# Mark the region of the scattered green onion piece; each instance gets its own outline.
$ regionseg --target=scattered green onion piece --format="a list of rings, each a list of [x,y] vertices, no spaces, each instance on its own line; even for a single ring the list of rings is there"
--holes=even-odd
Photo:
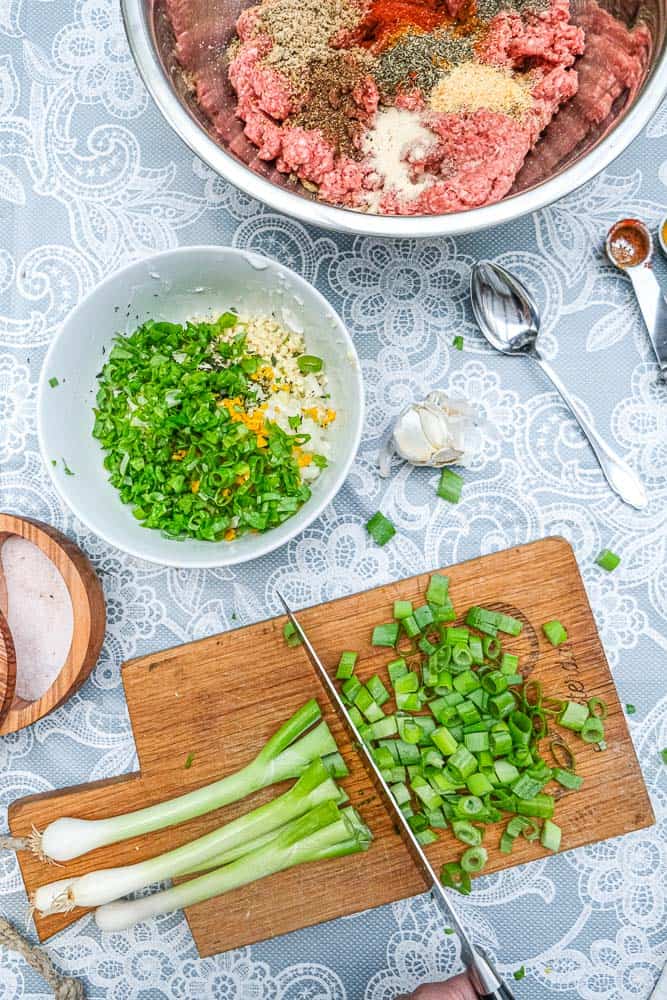
[[[396,696],[396,700],[397,708],[402,711],[406,711],[417,712],[421,709],[422,705],[421,699],[417,693],[398,693]]]
[[[570,770],[574,770],[576,762],[575,755],[567,743],[561,738],[551,740],[550,746],[550,750],[558,766]]]
[[[184,769],[189,769],[191,768],[195,758],[195,754],[191,752],[187,756],[184,765]]]
[[[495,660],[501,655],[501,644],[495,637],[485,636],[482,641],[484,656],[490,660]],[[514,657],[515,658],[518,664],[518,657]]]
[[[360,711],[355,706],[351,706],[348,710],[351,719],[356,728],[358,728],[364,724],[364,719]]]
[[[465,895],[469,895],[471,888],[471,883],[469,874],[463,871],[459,863],[450,862],[443,865],[440,878],[442,883],[445,887],[454,889]]]
[[[468,647],[473,663],[477,665],[483,665],[485,657],[482,640],[477,636],[471,635],[469,638]]]
[[[401,620],[411,616],[413,609],[412,601],[400,600],[395,600],[393,607],[393,617],[397,620]]]
[[[625,705],[626,713],[629,715],[634,715],[636,712],[636,708],[634,704],[627,704]]]
[[[401,624],[408,638],[414,638],[420,634],[420,629],[414,615],[410,615],[401,620]]]
[[[396,529],[391,521],[378,511],[370,519],[366,525],[366,529],[375,542],[381,546],[385,545],[396,533]]]
[[[545,819],[551,819],[553,815],[555,804],[554,798],[544,793],[540,793],[529,799],[517,799],[517,811],[520,815],[529,816],[534,816]]]
[[[472,665],[473,659],[471,654],[468,648],[464,646],[455,645],[452,650],[452,662],[458,669],[466,669]]]
[[[437,488],[437,495],[442,499],[455,504],[459,502],[463,484],[463,479],[460,475],[447,468],[443,468]]]
[[[373,630],[371,642],[373,646],[384,646],[391,647],[395,646],[398,640],[399,630],[399,624],[396,622],[390,622],[376,626]]]
[[[436,573],[431,576],[425,597],[428,603],[443,606],[447,604],[449,600],[448,587],[449,589],[449,577]]]
[[[301,645],[302,641],[295,627],[292,622],[288,620],[283,626],[282,632],[285,643],[290,647],[296,647]]]
[[[552,775],[555,780],[565,788],[573,790],[578,790],[583,786],[584,778],[571,771],[559,767],[553,769]]]
[[[501,853],[507,854],[511,854],[514,846],[515,838],[507,834],[506,830],[501,836],[499,847]]]
[[[464,344],[464,339],[462,335],[457,335],[453,337],[452,346],[457,350],[462,352]]]
[[[443,755],[450,756],[458,749],[458,741],[452,735],[447,727],[441,726],[433,731],[430,738],[434,744]]]
[[[413,671],[408,671],[397,677],[393,684],[395,692],[398,694],[409,693],[416,693],[419,689],[419,676]]]
[[[419,649],[426,655],[429,656],[433,655],[436,651],[437,647],[430,642],[426,637],[422,637],[417,644]]]
[[[577,732],[581,732],[589,716],[589,710],[587,705],[582,705],[576,702],[568,701],[558,717],[558,721],[561,727]]]
[[[498,719],[503,719],[512,713],[516,707],[516,702],[514,697],[510,691],[506,691],[494,696],[489,699],[489,708],[491,715]]]
[[[473,753],[477,754],[482,751],[487,750],[489,746],[489,737],[488,732],[471,732],[464,735],[464,745]],[[481,793],[472,793],[476,795]]]
[[[667,747],[663,748],[661,752],[661,756],[663,763],[667,765]]]
[[[545,819],[542,829],[540,840],[543,847],[548,850],[556,852],[560,849],[561,839],[561,831],[560,827],[549,819]]]
[[[526,973],[525,967],[522,965],[520,968],[514,971],[513,976],[516,981],[521,981],[525,977]]]
[[[302,374],[319,373],[323,367],[323,362],[320,357],[312,355],[301,355],[297,360],[297,364]]]
[[[455,837],[460,841],[470,846],[476,847],[480,845],[482,841],[482,831],[467,820],[456,820],[452,822],[452,831]]]
[[[56,388],[59,384],[59,380],[57,377],[53,376],[54,377],[49,378],[48,383],[51,388]]]
[[[588,707],[590,714],[604,721],[607,717],[608,709],[607,703],[602,699],[596,696],[594,696],[588,700]]]
[[[478,771],[467,778],[466,783],[469,790],[472,795],[478,797],[484,796],[493,790],[494,786],[485,775]]]
[[[619,556],[611,550],[605,548],[600,552],[595,560],[596,564],[608,572],[610,572],[617,568],[621,560]]]
[[[513,745],[517,746],[529,746],[533,737],[534,730],[531,718],[519,710],[515,710],[510,715],[508,719],[508,724],[510,732],[512,736]]]
[[[569,639],[567,632],[561,623],[557,620],[553,620],[543,624],[542,629],[544,634],[553,647],[557,647]]]
[[[434,618],[432,610],[428,604],[426,604],[417,608],[413,611],[413,615],[421,631],[425,629],[434,622]]]
[[[494,769],[501,785],[508,786],[519,778],[519,773],[518,769],[504,758],[501,758],[494,761]]]
[[[341,689],[343,694],[348,701],[353,702],[362,688],[362,685],[359,679],[354,675],[343,682]]]
[[[347,679],[353,675],[358,656],[357,652],[345,651],[341,654],[336,674],[336,679]]]
[[[497,695],[507,690],[508,684],[507,675],[503,674],[500,670],[491,670],[482,677],[482,686],[490,695]]]
[[[388,673],[393,686],[395,685],[395,681],[400,677],[408,673],[408,667],[405,658],[399,658],[390,662],[387,667]]]
[[[464,872],[473,873],[479,873],[484,867],[488,859],[488,852],[483,846],[474,847],[470,846],[467,850],[463,852],[460,863]]]
[[[511,674],[518,673],[519,657],[513,654],[503,653],[501,658],[500,669],[502,673]]]
[[[376,674],[371,677],[366,683],[367,688],[371,694],[375,702],[380,706],[384,704],[390,699],[390,695],[380,677]]]
[[[477,770],[477,764],[474,755],[470,753],[465,746],[459,746],[449,760],[448,767],[456,777],[464,781],[473,773]]]
[[[580,733],[581,739],[587,743],[598,743],[603,740],[605,735],[604,726],[602,719],[596,716],[590,716],[584,723]]]

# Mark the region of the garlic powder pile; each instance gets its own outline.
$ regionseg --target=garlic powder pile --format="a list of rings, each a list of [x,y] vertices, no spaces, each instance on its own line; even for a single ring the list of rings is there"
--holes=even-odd
[[[384,179],[384,191],[392,190],[402,196],[415,197],[432,183],[432,178],[424,177],[413,179],[409,157],[413,160],[423,159],[436,140],[434,134],[422,124],[419,113],[401,108],[393,107],[381,110],[378,114],[373,128],[365,134],[362,151],[369,156],[378,175]],[[373,192],[369,198],[369,206],[373,203]]]
[[[469,61],[455,66],[440,79],[431,92],[429,104],[433,111],[447,113],[475,112],[480,109],[520,117],[531,109],[533,103],[527,78],[505,68]]]

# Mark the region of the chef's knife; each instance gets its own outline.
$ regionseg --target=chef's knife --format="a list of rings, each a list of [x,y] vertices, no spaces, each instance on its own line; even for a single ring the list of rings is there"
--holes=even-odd
[[[327,671],[301,626],[280,592],[276,591],[288,617],[299,636],[310,661],[324,685],[337,714],[343,723],[378,793],[397,824],[402,837],[413,859],[427,882],[434,897],[458,936],[461,944],[461,956],[473,986],[482,1000],[515,1000],[514,995],[494,968],[490,959],[478,946],[474,946],[466,934],[446,892],[405,817],[396,803],[387,785],[364,742],[360,739],[349,713]]]

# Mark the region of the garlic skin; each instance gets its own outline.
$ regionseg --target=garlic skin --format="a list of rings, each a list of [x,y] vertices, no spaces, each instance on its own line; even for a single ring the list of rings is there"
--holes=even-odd
[[[441,467],[452,464],[465,466],[471,462],[481,449],[482,439],[477,410],[466,401],[450,399],[442,390],[434,390],[422,401],[414,402],[404,409],[397,419],[393,432],[393,443],[395,451],[404,459],[412,464],[420,466]]]

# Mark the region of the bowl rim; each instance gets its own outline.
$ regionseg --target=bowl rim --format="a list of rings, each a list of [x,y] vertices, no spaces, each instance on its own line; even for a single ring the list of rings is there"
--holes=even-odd
[[[188,568],[211,569],[254,561],[287,544],[309,527],[333,500],[344,484],[359,450],[365,416],[365,396],[360,359],[350,332],[336,309],[318,289],[300,274],[273,258],[246,249],[212,244],[183,245],[135,259],[104,277],[72,308],[60,325],[49,346],[41,366],[37,388],[36,405],[37,434],[41,459],[62,502],[88,529],[108,544],[140,560],[172,568]],[[288,277],[297,287],[314,298],[316,305],[332,313],[343,341],[345,353],[350,360],[350,376],[356,381],[355,406],[351,411],[352,443],[348,453],[340,463],[330,486],[318,500],[312,498],[284,525],[289,525],[304,511],[303,521],[295,523],[282,539],[271,540],[274,529],[263,535],[264,543],[259,551],[250,555],[241,551],[234,553],[231,546],[229,554],[224,555],[223,543],[211,543],[211,558],[178,558],[176,553],[188,543],[174,541],[174,557],[169,559],[147,554],[141,547],[133,545],[102,527],[66,493],[66,480],[57,476],[48,455],[45,438],[44,409],[51,361],[67,329],[76,322],[78,314],[104,289],[138,266],[152,267],[168,257],[195,256],[203,253],[249,257]]]
[[[574,192],[602,171],[625,150],[647,123],[667,94],[667,41],[663,41],[663,49],[644,81],[641,91],[630,109],[623,113],[612,129],[585,155],[557,175],[529,189],[490,205],[461,212],[430,216],[378,216],[307,199],[270,182],[231,155],[207,133],[179,100],[169,82],[151,39],[143,14],[144,0],[121,0],[121,12],[130,49],[142,79],[165,120],[188,147],[214,171],[242,191],[281,213],[285,213],[302,222],[345,233],[378,237],[419,238],[468,234],[509,222],[545,207]]]

